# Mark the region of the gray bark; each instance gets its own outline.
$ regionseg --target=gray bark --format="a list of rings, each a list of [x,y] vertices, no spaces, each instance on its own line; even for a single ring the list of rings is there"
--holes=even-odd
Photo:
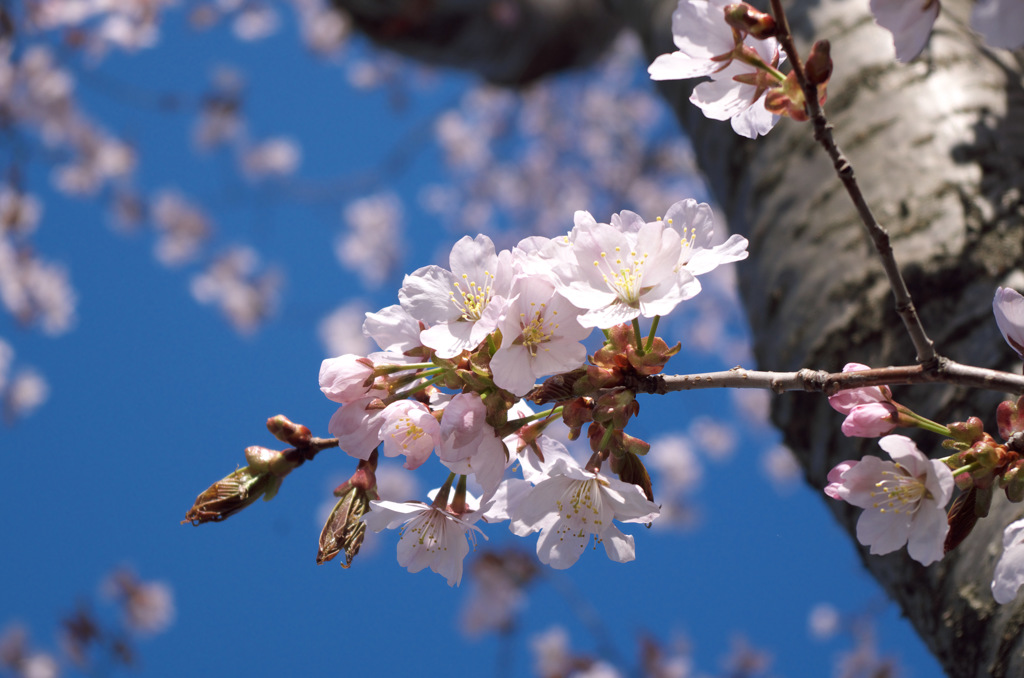
[[[925,326],[941,354],[966,363],[1012,370],[1019,364],[1000,337],[991,315],[991,298],[998,284],[1024,289],[1024,65],[1021,56],[987,51],[965,26],[969,5],[962,0],[945,1],[928,53],[911,66],[893,61],[888,34],[872,24],[865,2],[797,1],[786,9],[805,53],[813,39],[830,38],[835,69],[825,110],[880,222],[887,228]],[[914,351],[895,312],[885,279],[828,159],[812,139],[809,125],[784,120],[765,138],[752,143],[734,134],[728,124],[706,120],[687,100],[692,83],[664,83],[662,91],[692,139],[700,165],[732,229],[749,237],[752,257],[739,268],[741,290],[754,337],[754,351],[760,369],[791,370],[803,367],[838,370],[848,361],[878,366],[913,363]],[[989,587],[1004,525],[1024,515],[1024,507],[998,495],[990,513],[959,548],[931,567],[923,568],[902,551],[881,558],[860,550],[866,567],[899,605],[950,676],[1024,676],[1024,597],[1001,607],[993,601]],[[561,15],[565,49],[582,41],[579,27],[601,25],[579,57],[545,61],[554,34],[529,22],[515,24],[515,38],[495,52],[484,48],[470,63],[453,56],[425,58],[471,67],[499,82],[524,82],[569,63],[584,63],[610,34],[608,16],[638,32],[650,57],[673,50],[669,25],[675,0],[609,0],[602,6],[572,4],[576,16]],[[835,463],[879,451],[875,440],[844,439],[839,430],[840,418],[819,394],[789,394],[776,398],[772,417],[803,466],[807,482],[820,489]],[[940,386],[896,390],[896,399],[941,422],[978,415],[994,433],[994,406],[1003,396]],[[827,502],[851,536],[860,511],[840,502]],[[472,10],[487,3],[434,3]],[[477,18],[497,30],[513,30],[486,17]],[[445,54],[443,39],[425,42]],[[509,64],[526,64],[518,75]]]

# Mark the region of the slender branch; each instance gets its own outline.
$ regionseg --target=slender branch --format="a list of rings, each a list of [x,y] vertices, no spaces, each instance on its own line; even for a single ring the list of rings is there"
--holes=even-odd
[[[830,396],[843,389],[874,386],[938,383],[985,389],[1024,395],[1024,376],[995,370],[964,365],[942,357],[937,357],[937,368],[931,371],[922,365],[900,366],[841,373],[804,369],[794,372],[755,371],[737,367],[727,371],[681,375],[656,375],[640,378],[627,386],[638,393],[665,394],[672,392],[714,388],[745,388],[770,390],[776,393],[791,391],[822,392]]]
[[[918,362],[931,370],[941,359],[934,349],[934,344],[926,333],[894,256],[888,232],[876,220],[859,187],[852,166],[834,140],[831,125],[827,120],[818,99],[817,87],[809,82],[793,41],[781,0],[771,0],[772,11],[779,29],[777,37],[787,55],[794,73],[804,93],[807,110],[814,125],[814,139],[825,149],[832,161],[835,170],[854,204],[860,218],[877,251],[894,297],[896,309],[901,318],[916,349]]]

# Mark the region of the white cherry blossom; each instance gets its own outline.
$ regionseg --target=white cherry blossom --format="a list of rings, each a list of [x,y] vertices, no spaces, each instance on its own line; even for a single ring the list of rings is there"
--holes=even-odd
[[[621,230],[611,225],[596,222],[587,212],[577,213],[575,228],[569,236],[571,247],[571,259],[555,268],[558,291],[577,307],[587,311],[577,319],[585,327],[608,328],[641,316],[649,318],[670,313],[677,304],[696,295],[700,290],[700,284],[690,272],[677,267],[681,254],[681,236],[662,221],[645,223],[635,230],[629,229]]]
[[[582,468],[566,451],[548,448],[541,469],[532,468],[525,459],[523,465],[524,476],[535,486],[522,495],[511,511],[510,529],[520,537],[540,530],[537,547],[539,560],[557,569],[565,569],[576,563],[592,537],[604,545],[608,557],[618,562],[627,562],[636,558],[633,536],[623,534],[612,521],[648,523],[660,514],[657,505],[647,499],[638,486]]]
[[[495,384],[517,395],[525,395],[540,377],[572,370],[584,364],[587,354],[585,346],[580,342],[591,332],[577,321],[579,311],[555,290],[554,284],[542,277],[517,277],[512,289],[512,298],[503,321],[499,325],[502,335],[501,346],[492,358],[490,366]]]
[[[461,581],[464,560],[469,551],[469,541],[475,542],[475,533],[486,536],[474,523],[482,516],[481,510],[471,511],[460,516],[446,509],[439,508],[422,502],[397,502],[377,500],[371,502],[371,511],[363,516],[362,521],[374,532],[402,527],[396,553],[399,564],[414,573],[427,568],[445,577],[449,586],[458,585]],[[467,504],[475,503],[467,496]]]
[[[451,271],[433,265],[424,267],[405,277],[399,296],[402,307],[414,318],[427,324],[428,328],[420,334],[423,344],[434,349],[439,358],[451,358],[466,350],[474,350],[487,335],[495,329],[504,311],[508,291],[512,281],[512,257],[509,251],[496,252],[492,241],[485,234],[474,237],[465,236],[454,245],[450,257]]]
[[[1000,287],[996,292],[993,302],[993,311],[1000,331],[1006,341],[1020,356],[1024,357],[1024,296],[1012,289]]]
[[[419,467],[440,443],[440,425],[428,408],[420,402],[409,400],[400,400],[387,406],[382,414],[384,420],[379,433],[385,456],[391,457],[406,455],[405,469],[413,469]]]
[[[918,56],[924,48],[930,36],[933,25],[940,11],[940,0],[871,0],[870,8],[877,24],[892,33],[897,60],[906,63]]]

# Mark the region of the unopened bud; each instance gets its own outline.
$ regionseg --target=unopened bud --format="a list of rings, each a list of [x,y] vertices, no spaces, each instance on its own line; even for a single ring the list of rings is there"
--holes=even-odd
[[[1024,460],[1017,463],[1005,473],[1003,475],[1001,481],[1004,485],[1004,490],[1009,501],[1017,503],[1024,500]]]
[[[947,520],[949,527],[944,543],[944,553],[948,553],[955,548],[970,534],[977,522],[978,518],[976,510],[977,489],[972,487],[963,492],[955,499],[948,512]]]
[[[253,503],[262,496],[268,502],[277,492],[283,479],[269,472],[260,472],[248,466],[239,469],[223,479],[218,481],[198,496],[182,523],[188,522],[197,525],[207,522],[218,522],[226,519]]]
[[[807,59],[805,65],[805,71],[807,79],[812,85],[818,86],[826,84],[829,80],[832,73],[833,65],[830,56],[830,42],[827,40],[819,40],[812,46],[810,54]]]
[[[611,461],[611,470],[618,475],[623,482],[630,483],[639,486],[643,491],[648,500],[654,501],[652,482],[649,474],[640,458],[633,454],[625,454],[620,456],[612,454]]]
[[[281,456],[281,452],[259,446],[250,446],[245,449],[245,456],[250,469],[257,473],[269,472],[272,463]]]
[[[266,424],[268,429],[278,440],[294,447],[302,447],[309,444],[312,438],[311,432],[306,426],[302,425],[296,424],[283,415],[277,415],[268,419]]]
[[[378,454],[375,449],[367,460],[361,460],[355,473],[348,481],[337,488],[334,494],[340,498],[331,513],[321,532],[316,560],[318,565],[332,559],[343,550],[345,554],[345,560],[342,564],[343,569],[350,567],[354,558],[358,553],[365,535],[366,527],[361,518],[369,509],[370,501],[378,498],[374,473],[377,463]]]
[[[948,425],[950,432],[950,437],[958,442],[972,445],[980,440],[984,434],[984,423],[977,417],[970,417],[966,422],[955,422]]]
[[[777,35],[777,26],[773,17],[754,8],[746,3],[728,4],[724,9],[726,23],[739,32],[748,34],[755,39],[766,39]]]
[[[1024,431],[1024,395],[1016,401],[1003,401],[997,407],[997,423],[1000,436],[1006,441],[1010,440],[1013,434]]]

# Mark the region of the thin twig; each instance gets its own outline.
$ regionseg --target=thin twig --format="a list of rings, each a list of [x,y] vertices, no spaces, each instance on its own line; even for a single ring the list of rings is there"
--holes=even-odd
[[[655,375],[639,379],[628,387],[638,393],[665,394],[671,392],[715,388],[745,388],[770,390],[776,393],[791,391],[820,392],[830,396],[843,389],[874,386],[936,383],[948,384],[1024,395],[1024,376],[1011,373],[960,364],[945,358],[937,357],[937,365],[933,370],[921,365],[890,367],[851,372],[835,373],[819,370],[804,369],[794,372],[779,372],[747,370],[739,367],[726,371],[681,375]]]
[[[929,370],[938,368],[940,359],[921,322],[910,294],[894,256],[888,232],[877,222],[857,183],[852,166],[833,139],[832,126],[828,122],[818,100],[817,87],[809,82],[793,41],[781,0],[771,0],[772,10],[779,30],[777,37],[787,55],[794,73],[804,93],[807,108],[814,126],[814,139],[825,149],[832,161],[835,170],[854,204],[860,218],[874,244],[893,293],[896,308],[917,351],[917,361]]]

